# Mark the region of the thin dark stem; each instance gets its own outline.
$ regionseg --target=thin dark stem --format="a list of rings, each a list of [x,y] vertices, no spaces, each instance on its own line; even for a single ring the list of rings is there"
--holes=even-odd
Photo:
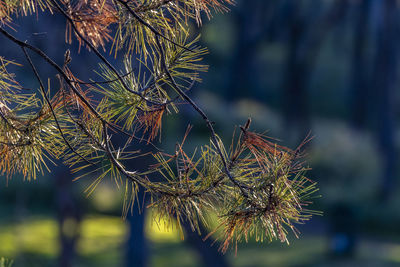
[[[85,85],[90,85],[107,84],[116,82],[120,80],[121,79],[117,78],[116,79],[101,81],[96,81],[86,82],[75,80],[69,80],[73,83],[75,83]],[[125,77],[130,75],[131,74],[136,70],[134,69],[123,75],[121,75],[121,77]]]
[[[96,144],[98,147],[102,147],[101,143],[86,129],[86,127],[76,119],[73,116],[69,110],[65,100],[66,96],[65,95],[65,91],[63,86],[62,79],[57,75],[60,81],[61,89],[60,89],[63,96],[63,102],[64,108],[70,119],[84,131],[86,135],[90,137]]]
[[[191,52],[195,52],[188,47],[178,44],[158,31],[152,26],[141,18],[129,5],[129,1],[117,0],[116,1],[120,3],[127,9],[138,22],[146,27],[156,35],[154,36],[159,36],[177,46]]]
[[[98,50],[95,46],[82,35],[76,27],[73,20],[72,19],[63,9],[57,2],[56,0],[50,0],[63,15],[68,21],[71,25],[75,32],[78,36],[96,55],[102,61],[103,61],[106,66],[113,72],[114,72],[118,79],[126,90],[133,94],[137,95],[138,96],[143,100],[149,103],[156,105],[162,104],[163,103],[158,103],[150,100],[140,93],[135,91],[128,87],[123,78],[115,68]]]
[[[104,141],[105,145],[103,147],[109,159],[112,163],[118,170],[120,172],[128,178],[133,182],[135,182],[146,188],[147,188],[143,181],[142,181],[136,177],[133,176],[131,172],[126,171],[123,165],[122,166],[114,156],[112,150],[110,146],[110,137],[109,137],[106,124],[104,122],[102,123],[103,129]]]
[[[63,69],[43,52],[39,49],[27,43],[21,41],[16,38],[0,27],[0,32],[7,38],[21,47],[25,47],[31,50],[37,54],[41,57],[54,68],[57,70],[57,71],[63,78],[68,85],[83,103],[90,111],[96,118],[105,123],[115,130],[135,139],[140,140],[140,139],[130,134],[125,132],[117,127],[106,121],[96,110],[80,92],[76,88],[72,83],[70,79]]]
[[[136,140],[140,142],[143,140],[132,133],[129,133],[120,128],[113,124],[103,119],[100,119],[101,121],[106,123],[109,127],[115,131],[120,133],[131,139],[132,139]],[[163,151],[151,142],[148,142],[152,147],[159,151]],[[72,118],[72,114],[67,110],[67,114],[68,113],[70,118],[76,123],[78,122]],[[64,91],[62,83],[62,81],[60,78],[60,82],[63,94],[65,96]],[[73,81],[69,79],[70,82],[74,82]]]
[[[172,76],[166,64],[164,52],[158,36],[156,36],[156,41],[160,51],[161,63],[164,70],[173,87],[179,95],[191,105],[200,115],[205,122],[211,133],[211,139],[214,144],[223,164],[225,173],[234,185],[238,187],[243,195],[248,199],[248,193],[243,189],[247,186],[241,184],[235,180],[228,167],[228,165],[220,147],[219,143],[217,139],[215,130],[214,129],[213,124],[205,113],[183,90],[181,90]]]
[[[103,121],[104,120],[101,116],[95,109],[80,93],[72,84],[68,76],[58,64],[56,63],[44,53],[44,52],[37,48],[16,38],[10,34],[1,27],[0,28],[0,32],[7,38],[21,47],[25,47],[31,50],[37,54],[41,57],[61,74],[69,86],[74,92],[97,118]]]
[[[37,70],[30,57],[26,50],[26,47],[21,47],[26,58],[33,71],[35,76],[39,83],[40,87],[40,88],[49,107],[56,124],[57,128],[61,135],[61,136],[65,143],[72,152],[78,156],[87,163],[91,165],[95,165],[95,164],[88,160],[76,151],[69,142],[66,138],[62,130],[55,112],[50,100],[46,93],[45,88],[44,90],[44,85]]]

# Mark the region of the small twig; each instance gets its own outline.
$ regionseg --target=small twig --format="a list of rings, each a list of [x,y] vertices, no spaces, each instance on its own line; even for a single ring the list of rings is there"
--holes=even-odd
[[[85,85],[90,85],[107,84],[116,82],[121,80],[118,78],[114,78],[116,79],[101,81],[97,81],[85,82],[77,80],[71,80],[70,78],[70,82]],[[121,76],[121,77],[125,77],[130,75],[131,74],[136,70],[134,69],[130,71],[129,72],[122,75]]]
[[[179,44],[175,42],[158,31],[155,28],[145,21],[129,6],[128,1],[118,0],[116,1],[120,3],[132,14],[133,17],[139,21],[139,23],[140,23],[146,27],[151,31],[157,36],[159,36],[177,46],[188,51],[193,52],[195,52],[193,50],[185,46]]]
[[[124,167],[118,161],[114,156],[111,148],[109,142],[110,142],[110,138],[107,131],[107,126],[103,121],[102,125],[103,129],[104,141],[105,145],[103,147],[109,159],[112,163],[121,173],[134,182],[135,182],[146,188],[146,187],[143,181],[142,181],[136,177],[134,177],[131,173],[126,171]]]
[[[35,47],[16,38],[10,34],[1,27],[0,28],[0,32],[6,37],[13,42],[21,47],[25,47],[31,50],[37,54],[42,58],[60,73],[69,86],[74,92],[82,101],[97,118],[101,120],[104,120],[101,116],[95,109],[80,93],[72,84],[69,80],[69,78],[67,74],[63,71],[61,67],[50,58],[41,50],[40,49]]]
[[[69,142],[66,138],[62,130],[50,100],[44,88],[44,85],[35,66],[32,61],[28,53],[27,52],[25,47],[21,47],[26,58],[33,71],[35,76],[39,83],[40,87],[41,90],[48,105],[50,109],[56,124],[57,128],[61,135],[61,136],[65,143],[71,151],[82,159],[87,163],[92,165],[96,165],[94,163],[88,160],[76,151]]]
[[[78,37],[83,40],[83,41],[96,55],[100,60],[104,62],[107,67],[113,72],[114,72],[118,79],[126,90],[133,94],[137,95],[138,96],[143,100],[149,103],[156,105],[161,104],[153,101],[147,98],[143,95],[140,93],[135,91],[128,87],[126,83],[123,78],[115,68],[98,50],[95,46],[82,35],[76,27],[73,20],[72,19],[56,1],[57,0],[50,0],[62,14],[68,21],[71,25]]]
[[[165,61],[165,57],[163,49],[158,36],[156,36],[156,41],[160,51],[161,63],[164,70],[173,87],[180,96],[184,99],[198,112],[205,122],[211,133],[211,139],[214,144],[223,164],[225,173],[234,185],[238,187],[243,195],[248,199],[248,193],[243,189],[247,186],[241,184],[235,180],[229,169],[225,158],[223,154],[217,139],[213,124],[208,117],[200,107],[183,91],[179,87],[172,76],[168,69]]]

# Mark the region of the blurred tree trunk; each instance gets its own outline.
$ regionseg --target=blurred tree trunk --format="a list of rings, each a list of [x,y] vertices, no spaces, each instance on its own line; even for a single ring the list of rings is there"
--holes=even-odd
[[[257,84],[255,80],[254,70],[255,70],[254,62],[256,58],[257,47],[264,38],[269,30],[267,23],[266,15],[274,3],[274,1],[256,0],[251,1],[251,5],[247,0],[238,2],[239,7],[232,10],[234,21],[234,29],[236,29],[235,44],[235,48],[234,46],[230,72],[230,76],[227,80],[225,99],[229,101],[237,100],[242,97],[246,97],[252,95],[248,92],[254,92],[254,88]]]
[[[393,192],[395,184],[396,154],[395,149],[394,135],[395,127],[394,123],[395,117],[394,111],[395,105],[394,91],[396,87],[397,77],[397,58],[399,25],[398,16],[398,5],[396,0],[384,0],[381,5],[377,35],[377,40],[374,67],[374,80],[373,84],[375,88],[377,105],[377,133],[381,151],[384,167],[379,195],[380,201],[387,201]]]
[[[140,203],[136,203],[132,210],[132,214],[128,213],[129,232],[126,249],[126,267],[144,267],[148,266],[149,258],[149,253],[148,242],[145,235],[145,228],[146,208],[142,206],[142,201],[144,197],[143,189],[138,192],[138,199]],[[138,206],[140,204],[140,210]],[[139,212],[141,210],[143,212]]]
[[[59,227],[60,248],[59,263],[59,267],[70,267],[75,266],[76,250],[76,245],[80,235],[80,224],[82,216],[82,212],[79,206],[80,206],[73,192],[71,175],[68,168],[64,167],[60,167],[56,173],[56,194],[57,212]]]
[[[347,0],[335,0],[322,15],[315,19],[310,16],[303,16],[301,13],[301,7],[302,1],[298,0],[291,0],[287,2],[287,17],[289,25],[288,51],[286,61],[286,69],[284,73],[282,103],[286,125],[285,129],[290,133],[289,139],[297,142],[307,134],[311,129],[307,88],[312,75],[319,52],[326,37],[329,32],[344,15],[348,4]]]
[[[297,0],[290,0],[287,4],[286,14],[288,21],[288,41],[287,54],[285,66],[283,86],[283,97],[282,102],[286,126],[292,129],[295,129],[295,134],[303,135],[304,129],[310,129],[309,116],[306,89],[307,77],[309,70],[304,71],[303,67],[306,67],[302,61],[300,48],[305,34],[305,25],[304,18],[301,18],[300,13],[300,9],[301,1]],[[292,139],[295,137],[291,136],[288,138]]]
[[[129,211],[127,215],[128,228],[129,230],[125,246],[125,267],[145,267],[149,266],[150,253],[148,243],[145,232],[146,207],[147,203],[144,188],[140,188],[136,200],[132,209],[132,213]],[[140,171],[146,171],[145,166],[151,165],[151,160],[147,157],[143,157],[137,160],[132,160],[129,164],[131,168]],[[136,149],[140,150],[144,152],[149,152],[149,148],[145,145],[146,141],[141,142],[143,143],[138,143]],[[153,180],[157,178],[153,174],[149,174],[149,179]],[[123,140],[118,140],[121,146],[124,142]]]
[[[211,237],[204,241],[202,237],[197,232],[193,232],[190,226],[187,222],[183,222],[182,225],[185,230],[185,242],[194,248],[201,256],[203,262],[202,266],[213,267],[227,267],[229,266],[228,262],[226,258],[223,254],[218,251],[220,244],[219,242],[215,242]],[[200,223],[201,233],[205,233],[208,231],[204,227],[202,223]]]
[[[190,224],[186,221],[182,220],[181,224],[184,230],[185,235],[184,238],[185,243],[192,247],[200,256],[203,264],[200,266],[213,267],[228,267],[229,265],[226,256],[218,251],[219,246],[220,242],[216,241],[215,243],[211,237],[204,241],[202,236],[197,233],[192,231]],[[172,134],[176,135],[186,132],[191,120],[188,115],[180,117],[179,126],[180,127],[176,127],[175,133]],[[199,222],[200,232],[203,233],[207,233],[208,231],[201,222]],[[182,108],[181,112],[184,111]]]
[[[369,110],[368,106],[369,102],[368,100],[372,99],[371,94],[371,89],[369,85],[368,72],[367,52],[368,38],[368,33],[371,5],[371,0],[362,0],[354,3],[355,7],[355,17],[353,47],[352,57],[351,84],[350,109],[351,124],[354,128],[361,129],[367,127],[367,122]]]

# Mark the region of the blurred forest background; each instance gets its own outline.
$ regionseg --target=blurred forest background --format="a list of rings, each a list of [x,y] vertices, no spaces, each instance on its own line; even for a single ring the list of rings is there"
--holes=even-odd
[[[20,176],[7,181],[6,177],[0,177],[0,257],[14,259],[14,266],[209,266],[400,266],[400,198],[398,153],[400,149],[400,85],[399,81],[400,33],[400,3],[396,0],[239,0],[229,13],[215,15],[211,21],[205,21],[202,28],[192,25],[193,34],[202,34],[202,42],[211,52],[203,61],[210,66],[208,73],[202,74],[203,83],[196,85],[191,94],[215,122],[216,129],[228,145],[235,125],[243,125],[249,116],[253,119],[252,127],[280,140],[280,144],[294,148],[310,131],[314,138],[308,145],[307,159],[312,169],[309,173],[310,178],[318,182],[322,197],[315,200],[313,208],[324,212],[324,216],[314,218],[305,225],[298,225],[302,235],[297,239],[293,236],[290,246],[278,242],[258,244],[251,240],[246,244],[240,244],[237,257],[233,250],[223,256],[217,252],[218,245],[211,246],[210,241],[204,242],[195,234],[188,232],[183,242],[176,231],[165,232],[163,223],[152,223],[147,212],[138,217],[138,209],[125,221],[121,220],[122,194],[111,181],[100,185],[93,195],[85,197],[84,191],[91,179],[72,182],[67,170],[63,166],[33,182],[23,182]],[[95,78],[96,59],[82,48],[79,54],[76,40],[71,46],[65,43],[65,24],[59,15],[38,14],[38,18],[32,17],[16,19],[17,36],[38,46],[59,62],[63,60],[64,51],[70,47],[72,54],[71,68],[83,79]],[[167,117],[163,123],[163,146],[167,151],[174,148],[176,140],[180,140],[189,122],[195,125],[187,142],[187,151],[207,142],[208,134],[200,118],[188,108],[182,107],[181,114]],[[23,62],[20,50],[0,35],[0,54],[8,59]],[[34,76],[22,73],[16,66],[14,70],[25,87],[35,86]],[[40,72],[44,75],[54,77],[55,73],[44,64]],[[121,60],[110,57],[118,65]]]

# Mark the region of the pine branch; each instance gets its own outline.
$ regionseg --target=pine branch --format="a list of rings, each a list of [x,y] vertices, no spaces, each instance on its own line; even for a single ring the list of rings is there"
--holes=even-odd
[[[50,100],[44,88],[44,85],[35,66],[32,61],[28,53],[27,52],[25,47],[22,47],[23,52],[27,60],[33,71],[35,76],[38,81],[40,86],[40,90],[41,90],[46,102],[47,102],[56,124],[56,126],[62,137],[65,143],[72,152],[77,155],[87,163],[95,166],[95,164],[87,159],[77,152],[76,151],[71,145],[69,141],[67,140],[58,120]]]
[[[216,134],[214,129],[213,124],[208,117],[198,105],[183,91],[179,87],[172,76],[167,67],[165,61],[165,56],[160,41],[157,36],[156,39],[159,49],[161,56],[161,63],[164,70],[168,78],[171,82],[174,88],[180,96],[188,102],[202,118],[205,122],[211,133],[211,138],[214,144],[223,163],[225,172],[227,176],[240,190],[245,197],[248,198],[248,194],[245,190],[245,186],[236,181],[230,172],[225,158],[222,153],[220,146],[217,140]]]
[[[13,36],[0,25],[0,33],[21,49],[39,84],[41,98],[35,98],[34,94],[19,94],[20,87],[2,66],[0,70],[0,152],[4,156],[0,162],[0,170],[10,175],[21,171],[29,179],[47,167],[45,161],[60,158],[76,172],[84,173],[74,179],[90,174],[98,175],[85,192],[90,194],[105,176],[110,176],[118,185],[125,184],[124,216],[134,202],[139,188],[152,195],[151,207],[155,208],[160,216],[167,216],[168,220],[176,219],[179,225],[185,219],[193,230],[200,232],[200,223],[206,223],[204,214],[212,210],[219,215],[223,240],[220,249],[223,253],[232,245],[253,234],[258,240],[277,239],[288,243],[287,233],[290,228],[297,236],[294,224],[307,220],[316,213],[305,208],[310,202],[308,198],[317,191],[316,184],[306,177],[301,149],[308,138],[295,150],[278,145],[270,137],[250,131],[250,120],[240,129],[238,138],[234,132],[231,147],[227,150],[214,129],[214,124],[205,112],[190,96],[188,92],[200,80],[199,72],[208,70],[200,61],[207,50],[197,45],[199,37],[190,39],[187,27],[187,18],[195,19],[201,25],[201,13],[211,16],[210,9],[226,11],[224,4],[232,0],[184,0],[131,1],[119,0],[94,1],[78,0],[73,4],[69,1],[45,0],[43,8],[58,11],[67,21],[67,43],[72,34],[101,62],[99,74],[104,80],[85,82],[77,78],[68,66],[71,60],[68,49],[65,54],[63,66],[58,65],[42,50]],[[186,132],[181,143],[177,143],[174,154],[169,155],[151,143],[161,132],[163,117],[173,111],[178,112],[178,104],[187,104],[201,117],[209,131],[209,143],[189,154],[183,148],[191,127]],[[114,23],[119,25],[111,50],[129,46],[124,62],[125,71],[118,71],[97,48],[111,39],[109,26]],[[49,97],[30,53],[36,54],[57,72],[60,88],[53,98]],[[126,160],[150,156],[157,163],[148,165],[143,171],[130,170]],[[14,1],[10,10],[5,13],[7,21],[28,4],[37,2],[32,0]],[[151,153],[131,150],[135,144],[133,140],[140,142],[147,140],[146,145],[154,147],[158,151]],[[131,59],[131,46],[137,49],[139,67],[133,69]],[[116,146],[114,135],[125,137],[125,144]],[[156,182],[149,179],[150,174],[157,174],[161,179]],[[92,99],[91,92],[101,97],[100,102]],[[32,109],[40,109],[35,114]]]

